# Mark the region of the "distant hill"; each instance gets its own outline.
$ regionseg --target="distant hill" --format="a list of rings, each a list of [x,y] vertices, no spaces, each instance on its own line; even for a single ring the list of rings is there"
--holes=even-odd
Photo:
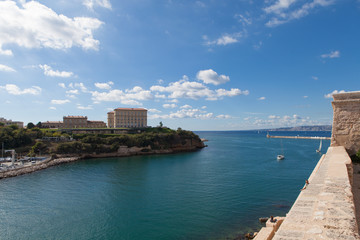
[[[332,130],[332,126],[330,125],[319,125],[317,126],[305,126],[289,127],[281,128],[271,129],[267,129],[267,131],[330,131]]]

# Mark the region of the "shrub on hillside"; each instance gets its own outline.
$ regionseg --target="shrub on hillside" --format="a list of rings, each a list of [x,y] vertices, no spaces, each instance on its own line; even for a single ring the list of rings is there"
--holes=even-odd
[[[353,163],[360,163],[360,149],[356,154],[351,156],[351,159]]]

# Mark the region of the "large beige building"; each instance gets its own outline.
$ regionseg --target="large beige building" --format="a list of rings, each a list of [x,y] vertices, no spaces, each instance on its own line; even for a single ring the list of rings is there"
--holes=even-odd
[[[24,127],[24,123],[19,121],[15,121],[9,120],[6,119],[1,117],[0,119],[0,123],[3,123],[5,126],[16,125],[20,128],[23,128]]]
[[[108,127],[111,128],[128,128],[143,127],[147,127],[147,110],[143,108],[117,108],[112,111],[113,112],[108,112]]]

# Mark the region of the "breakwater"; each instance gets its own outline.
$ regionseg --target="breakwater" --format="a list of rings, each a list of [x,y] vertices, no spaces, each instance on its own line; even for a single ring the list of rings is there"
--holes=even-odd
[[[317,140],[315,139],[322,140],[329,140],[332,138],[328,137],[312,136],[272,136],[268,134],[267,137],[268,138],[276,138],[293,139],[313,139]]]

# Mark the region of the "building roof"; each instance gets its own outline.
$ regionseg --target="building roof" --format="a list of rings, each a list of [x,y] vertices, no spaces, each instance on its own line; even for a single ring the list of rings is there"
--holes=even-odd
[[[87,116],[64,116],[64,118],[86,118],[87,120]]]
[[[42,122],[42,124],[47,123],[54,123],[52,124],[57,123],[64,123],[61,121],[45,121],[47,122]]]
[[[147,109],[141,108],[117,108],[114,110],[125,110],[140,111],[147,111]]]

